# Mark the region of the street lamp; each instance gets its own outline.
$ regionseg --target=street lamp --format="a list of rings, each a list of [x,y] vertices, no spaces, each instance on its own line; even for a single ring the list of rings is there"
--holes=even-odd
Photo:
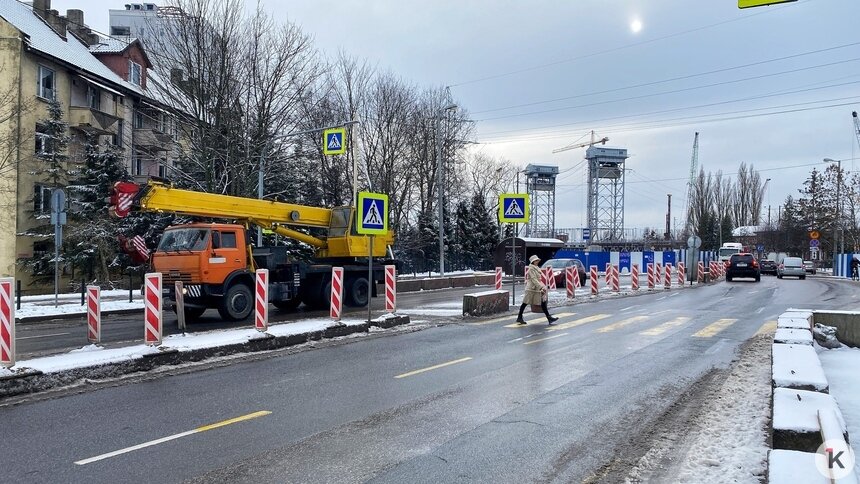
[[[836,276],[837,264],[837,224],[841,227],[841,212],[840,208],[841,198],[840,194],[841,192],[841,160],[836,160],[829,158],[824,158],[822,162],[829,163],[837,163],[837,177],[836,200],[836,216],[834,221],[833,234],[833,242],[832,240],[833,248],[832,250],[833,254],[833,275]]]
[[[439,258],[440,276],[444,276],[444,232],[443,191],[443,181],[442,172],[443,168],[442,157],[441,130],[441,118],[449,111],[457,109],[457,105],[452,103],[440,109],[437,114],[436,119],[436,140],[437,162],[438,212],[439,234]]]

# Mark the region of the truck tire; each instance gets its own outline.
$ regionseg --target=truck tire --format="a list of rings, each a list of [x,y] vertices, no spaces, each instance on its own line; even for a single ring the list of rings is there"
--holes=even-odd
[[[218,311],[222,318],[227,321],[237,321],[246,319],[250,314],[254,307],[254,300],[250,289],[246,284],[238,283],[231,286],[226,292],[218,307]]]
[[[358,277],[347,282],[345,289],[346,297],[345,297],[347,305],[354,307],[365,307],[368,302],[370,294],[370,285],[368,279],[363,277]]]
[[[193,322],[198,320],[205,312],[207,308],[189,307],[184,308],[185,320],[187,322]]]
[[[331,286],[330,277],[319,276],[309,278],[303,285],[301,291],[301,299],[308,308],[318,310],[328,308],[330,304]]]

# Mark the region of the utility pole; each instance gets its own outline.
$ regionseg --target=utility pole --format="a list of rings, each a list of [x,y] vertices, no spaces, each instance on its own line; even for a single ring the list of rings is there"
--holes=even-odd
[[[439,242],[439,257],[440,277],[444,275],[445,271],[444,256],[444,228],[443,181],[443,167],[442,154],[441,131],[441,123],[442,115],[448,111],[458,108],[456,104],[451,104],[441,109],[437,113],[435,126],[436,134],[437,175],[438,197],[438,218],[439,228],[438,232]]]
[[[668,240],[671,238],[671,229],[670,225],[671,217],[671,200],[672,194],[667,194],[668,200],[668,205],[665,226],[666,230],[664,236],[665,239]]]

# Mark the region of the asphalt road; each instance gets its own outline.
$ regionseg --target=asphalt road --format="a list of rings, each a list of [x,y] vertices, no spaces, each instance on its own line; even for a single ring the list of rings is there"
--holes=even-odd
[[[289,352],[51,399],[0,408],[0,452],[8,482],[336,482],[578,482],[607,463],[619,446],[644,429],[710,368],[728,366],[738,346],[788,307],[855,309],[860,307],[855,282],[811,277],[804,281],[763,277],[761,282],[726,282],[690,289],[607,300],[554,310],[562,319],[552,328],[539,318],[526,326],[511,326],[513,317],[472,323],[446,324],[414,332],[353,338],[301,352]]]

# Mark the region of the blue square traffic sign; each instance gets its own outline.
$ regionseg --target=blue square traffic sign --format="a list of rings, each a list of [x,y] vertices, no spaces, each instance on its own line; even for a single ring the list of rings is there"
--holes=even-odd
[[[529,220],[529,196],[526,194],[501,194],[499,197],[499,221],[505,223],[527,223]]]
[[[332,128],[324,131],[323,142],[323,151],[324,155],[333,155],[344,154],[346,151],[346,128]]]
[[[368,192],[361,192],[358,196],[358,204],[359,212],[356,218],[356,229],[359,234],[368,235],[385,235],[388,231],[388,199],[387,195]]]

